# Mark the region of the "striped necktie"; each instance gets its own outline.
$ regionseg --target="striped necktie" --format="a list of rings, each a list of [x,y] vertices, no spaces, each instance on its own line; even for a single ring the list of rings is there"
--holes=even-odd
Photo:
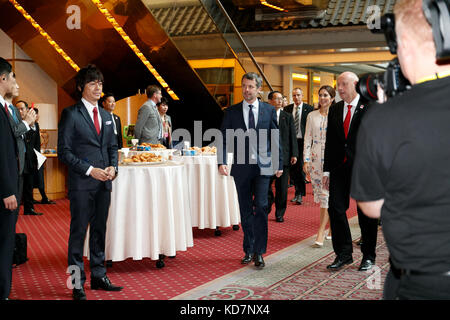
[[[296,133],[298,133],[300,128],[300,109],[301,108],[297,107],[294,119],[295,129],[296,127]]]

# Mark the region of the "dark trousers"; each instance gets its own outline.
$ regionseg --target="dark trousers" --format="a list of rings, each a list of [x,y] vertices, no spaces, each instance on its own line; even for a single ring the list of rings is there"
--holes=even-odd
[[[42,167],[36,172],[35,171],[34,180],[34,187],[36,187],[38,188],[41,195],[41,202],[45,202],[48,201],[48,198],[45,192],[44,173],[44,166],[40,166]]]
[[[244,252],[248,254],[264,254],[267,248],[268,228],[267,209],[268,203],[267,199],[270,176],[266,176],[260,175],[260,168],[256,165],[248,165],[249,169],[245,173],[234,176],[239,203],[241,219],[241,225],[244,233],[243,248]]]
[[[24,173],[23,176],[23,197],[24,213],[30,212],[30,211],[34,210],[33,198],[34,180],[34,173]]]
[[[9,296],[11,288],[12,278],[12,273],[13,255],[15,244],[15,228],[17,219],[17,215],[16,211],[12,211],[2,208],[0,211],[0,300],[4,300]]]
[[[106,269],[104,264],[105,258],[105,247],[106,225],[110,203],[111,196],[111,192],[102,188],[101,190],[91,191],[69,191],[71,217],[69,241],[68,246],[68,266],[79,266],[81,278],[80,282],[83,287],[86,277],[84,269],[83,256],[84,243],[88,225],[90,229],[89,238],[89,258],[90,262],[91,278],[103,278],[106,274]]]
[[[386,276],[383,295],[383,300],[450,300],[450,276],[434,275],[404,275],[400,277],[396,277],[391,269]]]
[[[330,225],[332,233],[332,242],[334,251],[338,257],[345,258],[351,257],[353,252],[351,233],[346,213],[349,207],[350,199],[351,167],[345,165],[340,168],[333,171],[330,174],[329,207],[328,211],[330,219]],[[375,261],[376,255],[375,251],[377,238],[378,223],[378,219],[373,219],[365,216],[358,206],[357,210],[362,240],[361,250],[363,254],[363,259],[368,259]]]
[[[275,202],[275,209],[276,207],[275,215],[278,219],[284,216],[287,206],[288,185],[289,175],[289,166],[284,166],[283,170],[283,174],[277,179],[275,175],[271,177],[270,182],[268,196],[268,212],[270,212],[273,203]],[[273,193],[272,188],[272,184],[275,180],[275,196]]]
[[[290,171],[290,178],[295,188],[295,196],[302,195],[300,196],[305,196],[306,194],[305,180],[306,178],[305,174],[303,170],[303,154],[304,140],[302,139],[297,139],[299,154],[298,160],[295,164],[291,166]]]

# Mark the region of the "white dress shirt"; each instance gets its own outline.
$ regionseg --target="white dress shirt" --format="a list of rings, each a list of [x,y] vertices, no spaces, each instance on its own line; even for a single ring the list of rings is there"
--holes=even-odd
[[[249,109],[250,111],[249,105],[253,105],[252,110],[254,116],[255,124],[255,129],[258,123],[259,102],[259,101],[257,98],[253,103],[248,103],[248,102],[244,100],[243,103],[243,115],[245,124],[248,130],[249,126],[248,121],[249,113]]]
[[[82,102],[86,108],[94,124],[94,115],[93,110],[96,106],[98,109],[98,105],[93,105],[89,102],[83,98],[81,100]],[[102,123],[102,119],[99,110],[98,111],[98,117],[100,129],[101,129]],[[89,176],[93,168],[93,166],[90,166],[86,172],[86,175]]]
[[[281,110],[281,109],[280,107],[277,111],[276,109],[277,119],[277,123],[279,126],[279,121]]]
[[[351,121],[355,112],[357,104],[358,104],[360,97],[360,96],[358,93],[356,97],[351,103],[348,103],[344,101],[343,116],[343,121],[345,121],[345,118],[347,114],[348,109],[348,105],[350,105],[352,106],[351,111],[351,115],[350,122],[351,124]]]

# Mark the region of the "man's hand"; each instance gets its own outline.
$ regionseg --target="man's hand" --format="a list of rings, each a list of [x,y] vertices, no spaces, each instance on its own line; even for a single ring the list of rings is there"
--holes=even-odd
[[[228,176],[228,170],[226,165],[221,165],[218,167],[219,173],[220,174],[226,176]]]
[[[107,173],[108,177],[109,180],[113,180],[115,178],[116,172],[114,167],[112,166],[105,168],[105,172]]]
[[[8,197],[3,199],[4,204],[6,209],[11,210],[11,211],[17,209],[17,200],[15,196],[16,195],[12,195]]]
[[[275,174],[277,178],[281,177],[282,173],[283,175],[283,170],[277,170]]]
[[[297,162],[297,158],[295,157],[291,157],[290,164],[293,165]]]
[[[90,174],[94,179],[101,181],[105,181],[110,180],[108,172],[99,168],[93,168]]]
[[[30,109],[25,116],[25,118],[23,120],[28,123],[29,126],[33,126],[36,120],[36,113],[34,109]]]
[[[323,176],[322,183],[323,188],[326,188],[324,189],[329,191],[329,176]]]

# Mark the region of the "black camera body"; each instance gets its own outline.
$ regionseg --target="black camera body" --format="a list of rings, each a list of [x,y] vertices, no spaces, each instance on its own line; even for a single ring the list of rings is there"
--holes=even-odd
[[[376,74],[366,74],[361,76],[356,88],[357,92],[368,100],[377,100],[377,85],[380,84],[384,91],[387,97],[393,97],[409,89],[411,86],[410,82],[406,79],[402,72],[398,59],[396,58],[389,62],[388,66],[385,72]],[[450,13],[449,15],[450,0],[423,0],[423,12],[428,22],[432,28],[434,41],[436,46],[436,61],[439,63],[449,63],[450,59]],[[397,54],[397,42],[395,30],[395,16],[392,14],[387,14],[381,17],[380,29],[372,29],[372,33],[384,33],[389,49],[392,54]]]

